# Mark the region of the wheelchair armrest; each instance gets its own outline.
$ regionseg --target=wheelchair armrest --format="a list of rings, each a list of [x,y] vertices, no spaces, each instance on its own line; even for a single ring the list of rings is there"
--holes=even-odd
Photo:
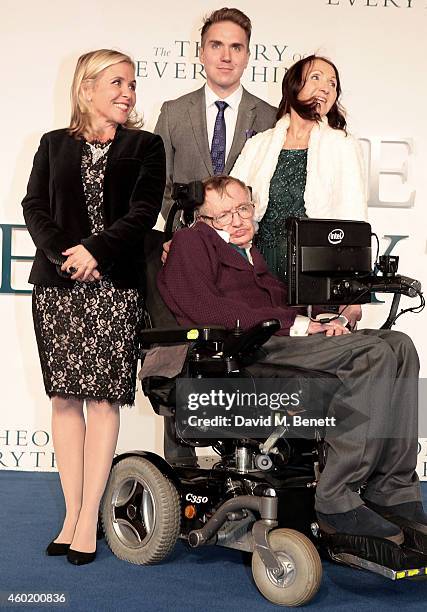
[[[225,339],[223,347],[224,356],[244,357],[255,352],[274,334],[279,330],[281,326],[278,320],[273,319],[264,321],[243,332],[238,335],[232,334]]]
[[[204,342],[217,341],[223,341],[229,333],[223,326],[212,326],[206,327],[201,326],[187,327],[162,328],[158,328],[143,330],[140,334],[140,339],[143,345],[161,344],[165,344],[200,341]]]

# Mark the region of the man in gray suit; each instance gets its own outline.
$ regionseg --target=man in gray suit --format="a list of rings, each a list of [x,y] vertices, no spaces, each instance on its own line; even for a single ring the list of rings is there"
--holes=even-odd
[[[200,60],[204,66],[207,83],[200,89],[163,104],[155,130],[163,139],[166,151],[167,169],[167,179],[162,211],[165,217],[171,205],[171,189],[174,182],[186,183],[195,180],[200,180],[215,174],[229,174],[247,139],[256,133],[270,128],[275,124],[276,108],[247,92],[242,86],[240,80],[250,57],[249,45],[251,33],[251,20],[239,10],[234,8],[224,8],[215,11],[205,19],[201,34],[201,45]]]

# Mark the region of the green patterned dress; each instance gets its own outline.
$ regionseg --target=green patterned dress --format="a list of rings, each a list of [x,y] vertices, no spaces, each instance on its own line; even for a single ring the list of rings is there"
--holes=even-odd
[[[271,272],[281,279],[285,279],[287,271],[287,247],[285,221],[289,216],[307,217],[304,202],[304,194],[306,182],[307,149],[301,150],[292,150],[282,149],[280,153],[275,171],[270,182],[269,201],[267,209],[264,216],[260,222],[255,244],[264,257]]]

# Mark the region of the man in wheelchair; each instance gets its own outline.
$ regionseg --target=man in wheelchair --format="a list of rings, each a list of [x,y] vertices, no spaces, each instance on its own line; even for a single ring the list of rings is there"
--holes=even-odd
[[[253,211],[249,191],[243,183],[231,177],[217,176],[204,182],[205,199],[196,212],[196,223],[190,228],[185,228],[175,233],[166,263],[158,276],[158,286],[163,300],[182,326],[218,325],[233,329],[238,319],[243,330],[267,319],[280,320],[280,330],[264,344],[265,354],[259,358],[259,363],[286,369],[290,367],[335,376],[339,381],[346,406],[364,416],[364,423],[327,439],[327,461],[316,488],[315,507],[320,528],[323,533],[379,538],[400,545],[408,535],[416,541],[419,551],[427,554],[427,518],[422,505],[419,481],[415,471],[417,455],[417,396],[419,363],[416,350],[410,338],[403,333],[387,330],[362,330],[352,333],[337,320],[325,324],[310,319],[304,309],[287,306],[286,285],[270,274],[264,261],[252,243],[254,234]],[[338,398],[329,409],[339,419],[341,406]]]

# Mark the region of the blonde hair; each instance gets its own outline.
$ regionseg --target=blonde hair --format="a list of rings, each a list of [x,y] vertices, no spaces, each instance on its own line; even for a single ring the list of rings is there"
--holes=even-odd
[[[79,139],[88,129],[90,125],[90,115],[88,105],[83,95],[83,83],[86,81],[94,81],[102,71],[111,66],[123,62],[129,63],[135,71],[135,65],[132,59],[128,56],[118,51],[106,49],[100,49],[81,55],[78,59],[71,87],[71,117],[68,129],[69,134]],[[130,128],[136,128],[141,127],[142,123],[133,109],[123,126]]]

